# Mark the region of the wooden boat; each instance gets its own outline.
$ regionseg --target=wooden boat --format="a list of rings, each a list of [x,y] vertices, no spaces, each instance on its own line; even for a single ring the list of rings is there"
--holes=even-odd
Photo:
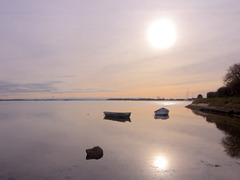
[[[123,118],[124,120],[124,118],[129,119],[129,118],[131,114],[131,112],[107,112],[105,111],[104,113],[105,117],[119,118]]]
[[[155,111],[155,116],[168,116],[169,112],[169,110],[165,108],[161,108]]]
[[[131,120],[132,119],[128,118],[123,117],[125,118],[121,117],[120,118],[118,117],[112,117],[106,116],[105,115],[104,120],[109,120],[114,121],[121,122],[125,123],[123,122],[131,122]]]

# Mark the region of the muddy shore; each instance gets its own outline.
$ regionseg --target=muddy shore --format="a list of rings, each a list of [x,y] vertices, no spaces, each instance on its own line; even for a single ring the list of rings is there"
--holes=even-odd
[[[226,115],[230,115],[239,116],[240,118],[240,112],[236,111],[235,112],[232,108],[220,107],[209,106],[208,104],[200,103],[198,104],[191,104],[187,106],[186,107],[190,109],[197,110],[204,112],[219,114]]]

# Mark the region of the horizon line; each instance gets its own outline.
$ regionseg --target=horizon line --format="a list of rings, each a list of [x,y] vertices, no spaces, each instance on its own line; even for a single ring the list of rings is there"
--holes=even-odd
[[[11,98],[7,99],[0,99],[0,101],[85,101],[108,101],[106,100],[113,101],[115,100],[122,101],[120,100],[125,101],[158,101],[171,100],[169,101],[176,100],[181,101],[188,100],[190,101],[196,99],[194,98]]]

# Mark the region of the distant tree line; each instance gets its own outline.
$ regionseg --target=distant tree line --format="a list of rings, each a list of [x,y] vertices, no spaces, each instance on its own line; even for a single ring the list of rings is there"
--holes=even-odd
[[[221,87],[215,92],[208,92],[207,94],[207,98],[222,97],[229,97],[236,96],[240,97],[240,63],[238,63],[231,66],[230,67],[227,71],[227,73],[225,76],[223,81],[224,81],[225,86]]]

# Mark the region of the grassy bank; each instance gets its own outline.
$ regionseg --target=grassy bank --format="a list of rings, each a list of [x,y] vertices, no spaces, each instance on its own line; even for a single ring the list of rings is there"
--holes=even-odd
[[[193,101],[193,104],[200,104],[205,103],[203,104],[208,104],[209,106],[218,107],[230,108],[237,112],[240,112],[240,97],[225,97],[223,98],[209,98],[197,99]]]

